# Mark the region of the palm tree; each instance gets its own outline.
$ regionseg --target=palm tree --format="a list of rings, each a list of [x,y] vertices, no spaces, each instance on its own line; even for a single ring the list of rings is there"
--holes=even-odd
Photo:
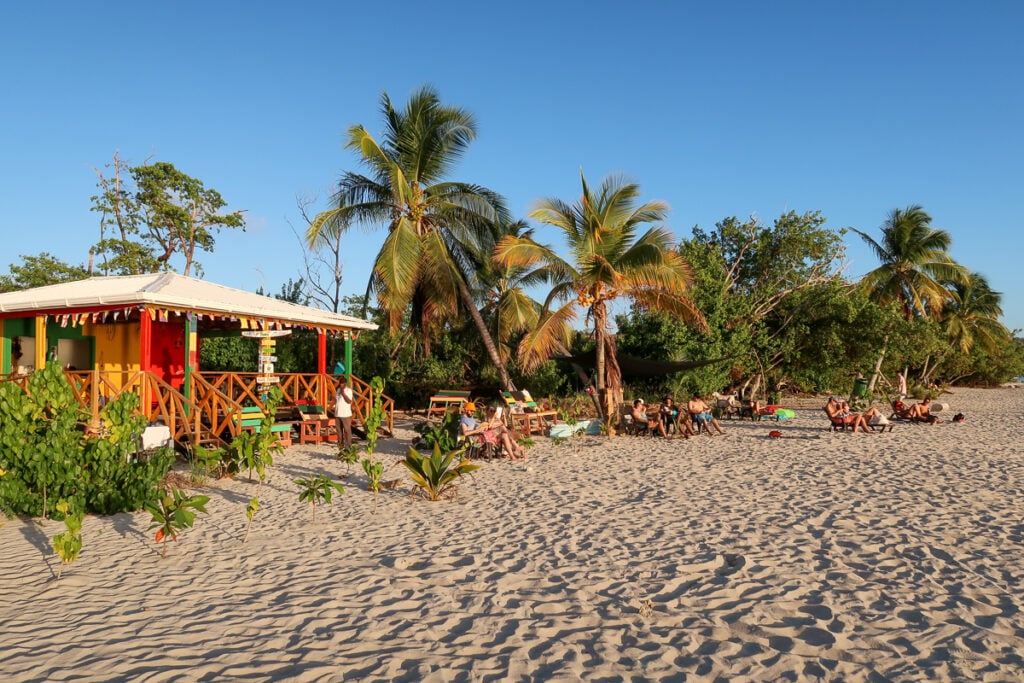
[[[853,228],[866,242],[882,264],[862,278],[861,284],[877,304],[884,305],[895,302],[899,304],[906,319],[910,320],[915,313],[925,316],[936,316],[951,297],[949,290],[942,285],[944,281],[959,283],[966,282],[967,271],[947,254],[953,240],[947,231],[931,228],[931,217],[917,204],[902,210],[896,208],[890,212],[882,226],[882,242],[877,242],[864,232]]]
[[[908,321],[916,314],[928,317],[937,317],[952,296],[942,282],[962,283],[966,281],[967,271],[947,254],[953,240],[947,231],[931,228],[931,217],[918,205],[911,205],[904,209],[892,209],[881,227],[882,239],[879,243],[862,231],[853,228],[873,250],[882,265],[863,276],[860,284],[868,293],[870,298],[881,306],[897,303]],[[880,355],[869,382],[868,391],[873,391],[879,375],[888,340],[886,335]]]
[[[475,303],[469,286],[473,253],[494,247],[494,223],[509,220],[504,201],[498,194],[481,186],[445,179],[477,134],[474,117],[464,109],[443,105],[434,89],[426,86],[413,93],[405,107],[398,111],[384,92],[381,107],[387,128],[380,143],[360,124],[349,128],[346,148],[355,151],[370,171],[369,176],[346,171],[333,198],[336,207],[317,216],[307,231],[307,244],[315,245],[321,231],[345,230],[350,222],[386,226],[388,233],[374,263],[366,294],[375,293],[392,331],[398,331],[407,312],[428,356],[431,336],[444,320],[456,314],[461,304],[472,317],[506,389],[513,389],[505,367]]]
[[[559,337],[575,317],[577,307],[586,308],[586,320],[593,323],[597,355],[596,381],[601,408],[606,421],[614,415],[613,405],[621,398],[621,379],[612,338],[609,334],[609,303],[623,296],[642,306],[671,313],[683,320],[707,328],[704,318],[687,295],[692,283],[692,275],[688,264],[672,247],[672,235],[664,228],[652,227],[638,237],[642,225],[664,220],[668,206],[661,201],[638,204],[639,186],[618,177],[607,177],[594,193],[581,172],[582,194],[577,203],[570,205],[558,199],[541,199],[529,217],[562,230],[568,243],[571,261],[561,258],[550,247],[536,243],[530,236],[505,236],[498,244],[495,257],[502,265],[531,268],[540,263],[551,276],[554,284],[536,328],[520,343],[520,360],[525,369],[544,362],[565,340]]]
[[[987,350],[993,352],[1012,338],[1011,332],[998,320],[1002,314],[1001,303],[1001,294],[992,290],[986,278],[979,273],[970,273],[966,283],[950,283],[952,299],[944,308],[942,314],[942,322],[952,347],[966,353],[978,342]]]

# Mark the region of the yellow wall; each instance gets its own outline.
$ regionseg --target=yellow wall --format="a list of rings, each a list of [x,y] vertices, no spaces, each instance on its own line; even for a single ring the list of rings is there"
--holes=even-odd
[[[85,323],[83,333],[95,337],[95,350],[96,366],[98,370],[108,372],[133,372],[139,370],[140,347],[139,342],[139,323],[122,324]]]

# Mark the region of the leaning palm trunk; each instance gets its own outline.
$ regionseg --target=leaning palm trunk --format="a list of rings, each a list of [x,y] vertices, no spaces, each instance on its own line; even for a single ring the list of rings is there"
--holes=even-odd
[[[611,428],[618,415],[618,407],[623,400],[621,369],[617,361],[617,352],[614,337],[606,335],[604,340],[605,348],[605,380],[604,411],[606,422],[609,428],[608,434],[614,433]]]
[[[881,368],[887,349],[889,337],[887,333],[883,339],[882,349],[881,350],[870,378],[867,390],[869,395],[873,393],[875,387],[881,372]]]
[[[480,313],[476,306],[471,293],[465,281],[461,276],[457,276],[458,286],[464,302],[476,326],[491,359],[499,375],[504,391],[511,392],[517,390],[508,374],[507,369]]]

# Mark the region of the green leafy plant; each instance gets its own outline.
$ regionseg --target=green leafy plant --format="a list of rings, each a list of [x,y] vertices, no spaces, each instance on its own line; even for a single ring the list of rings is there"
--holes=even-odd
[[[67,500],[61,500],[56,505],[56,510],[63,514],[66,531],[53,537],[53,549],[63,562],[58,569],[56,580],[60,580],[64,565],[74,562],[78,557],[82,548],[81,528],[84,514],[80,509],[73,513]]]
[[[454,496],[458,479],[463,475],[480,468],[463,457],[464,450],[458,450],[447,453],[442,452],[439,445],[435,443],[431,456],[427,457],[419,453],[416,449],[409,447],[405,458],[400,462],[409,470],[414,486],[413,491],[431,501],[437,501],[444,497]]]
[[[223,461],[225,450],[221,448],[206,448],[197,444],[191,449],[190,458],[190,479],[192,483],[201,486],[205,485],[209,477],[218,475]]]
[[[167,447],[149,453],[138,453],[138,439],[146,425],[146,419],[137,413],[139,397],[127,391],[106,404],[101,414],[102,428],[98,434],[83,432],[80,426],[88,417],[80,408],[72,388],[58,363],[52,362],[31,374],[25,392],[13,382],[0,383],[0,468],[8,472],[0,480],[0,511],[12,515],[50,516],[55,510],[55,501],[81,499],[83,512],[105,514],[139,509],[156,494],[157,487],[174,461],[174,452]]]
[[[381,489],[381,481],[384,470],[384,466],[383,462],[371,460],[367,458],[361,461],[362,467],[368,478],[367,489],[374,493],[374,511],[376,511],[377,501],[377,495]]]
[[[162,489],[155,500],[147,504],[144,508],[152,515],[152,523],[150,529],[157,529],[155,536],[155,541],[163,544],[162,557],[166,557],[167,547],[167,539],[176,541],[179,533],[185,529],[193,526],[196,512],[206,513],[205,504],[209,501],[209,497],[201,495],[188,496],[185,492],[179,489]]]
[[[439,425],[434,425],[430,423],[423,423],[416,426],[415,430],[421,435],[420,439],[425,446],[432,449],[436,445],[444,452],[451,452],[458,449],[460,430],[460,415],[456,412],[450,411],[445,413]]]
[[[356,445],[352,445],[352,446],[340,448],[336,456],[340,462],[344,463],[347,466],[348,472],[351,472],[353,465],[359,461],[359,455],[361,451],[360,447]],[[347,474],[343,476],[348,476]]]
[[[246,507],[246,516],[248,521],[242,543],[245,543],[249,534],[252,522],[256,513],[260,508],[259,502],[258,498],[254,497],[248,503]]]
[[[369,413],[365,421],[366,439],[366,450],[367,454],[372,456],[375,450],[378,437],[378,430],[383,422],[384,414],[382,403],[382,396],[385,383],[383,379],[378,376],[374,376],[369,383],[372,399]]]
[[[280,387],[274,386],[268,392],[264,399],[263,415],[258,429],[251,431],[243,431],[232,440],[232,449],[235,450],[241,463],[248,468],[250,480],[252,476],[252,472],[255,468],[261,484],[265,481],[268,467],[273,465],[273,455],[284,451],[277,436],[272,430],[276,420],[277,407],[283,399],[284,395]]]
[[[309,502],[312,509],[312,518],[315,523],[315,511],[317,506],[324,503],[331,504],[333,493],[344,494],[344,489],[341,484],[332,480],[326,474],[322,473],[314,477],[293,480],[300,488],[299,502]]]

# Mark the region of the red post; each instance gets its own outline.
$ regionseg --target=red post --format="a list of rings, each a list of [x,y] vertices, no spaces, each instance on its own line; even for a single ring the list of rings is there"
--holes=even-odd
[[[326,409],[328,404],[326,368],[327,346],[326,332],[322,329],[318,329],[318,348],[317,371],[320,377],[319,385],[320,389],[320,394],[317,398],[318,403]]]
[[[140,334],[139,338],[140,348],[140,370],[142,374],[142,386],[141,407],[148,420],[152,409],[150,388],[148,380],[148,375],[151,365],[152,341],[152,320],[148,311],[144,307],[140,312]]]

